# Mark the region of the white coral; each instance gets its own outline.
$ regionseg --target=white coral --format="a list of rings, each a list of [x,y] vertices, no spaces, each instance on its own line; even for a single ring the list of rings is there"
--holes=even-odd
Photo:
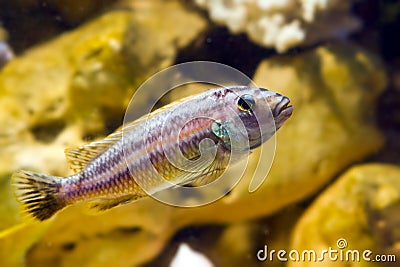
[[[351,1],[333,0],[193,0],[200,6],[208,10],[211,19],[220,24],[225,25],[234,33],[246,32],[253,41],[267,47],[275,47],[279,52],[283,52],[292,47],[304,44],[308,44],[331,38],[340,38],[359,28],[360,24],[359,20],[350,14]]]
[[[311,0],[313,1],[307,0],[300,0],[302,8],[302,16],[306,22],[312,22],[314,19],[317,12],[323,10],[327,9],[329,1],[330,0]]]

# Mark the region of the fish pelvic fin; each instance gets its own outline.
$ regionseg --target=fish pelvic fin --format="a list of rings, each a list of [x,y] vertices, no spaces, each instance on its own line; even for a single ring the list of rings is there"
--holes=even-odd
[[[26,171],[21,170],[13,174],[11,180],[15,195],[17,199],[22,205],[22,210],[30,215],[34,218],[40,221],[43,221],[50,218],[57,212],[66,206],[66,204],[59,195],[61,185],[60,182],[61,178],[53,176]]]

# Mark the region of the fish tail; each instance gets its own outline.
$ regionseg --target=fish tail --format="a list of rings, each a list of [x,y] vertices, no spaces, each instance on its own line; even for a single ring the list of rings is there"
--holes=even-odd
[[[36,219],[43,221],[50,218],[58,211],[67,206],[60,195],[61,181],[61,177],[58,177],[21,170],[12,175],[12,185],[14,189],[14,192],[18,201],[22,203],[23,209],[25,211]]]

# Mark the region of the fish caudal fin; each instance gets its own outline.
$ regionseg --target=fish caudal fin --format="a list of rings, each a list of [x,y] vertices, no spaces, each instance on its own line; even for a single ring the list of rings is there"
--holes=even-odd
[[[24,210],[36,219],[42,221],[47,219],[66,206],[65,202],[60,198],[59,191],[61,185],[59,180],[62,178],[21,170],[13,174],[12,179],[12,184],[14,188],[14,192],[18,201],[22,203]]]

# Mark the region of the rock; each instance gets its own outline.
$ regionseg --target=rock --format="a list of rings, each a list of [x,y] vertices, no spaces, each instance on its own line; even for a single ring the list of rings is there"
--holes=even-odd
[[[348,245],[342,251],[353,250],[358,250],[361,256],[364,250],[370,250],[374,253],[371,259],[377,254],[393,254],[399,257],[400,253],[399,247],[400,241],[399,227],[400,223],[400,179],[400,167],[395,165],[375,164],[367,164],[354,167],[339,177],[337,181],[323,192],[312,204],[302,216],[296,226],[291,239],[291,248],[299,250],[308,249],[314,249],[319,252],[323,249],[330,248],[340,250],[340,246]],[[398,266],[395,262],[386,262],[382,264],[367,262],[361,259],[360,262],[329,262],[329,266]],[[315,262],[289,262],[288,266],[315,266]]]
[[[6,176],[0,177],[0,214],[0,231],[14,225],[15,223],[19,221],[19,205],[15,200],[14,195],[10,186],[10,181],[8,175]]]
[[[216,266],[229,266],[233,267],[246,266],[250,267],[257,266],[258,261],[254,253],[257,243],[264,234],[265,233],[265,229],[261,223],[256,221],[248,221],[244,222],[234,223],[228,225],[223,231],[218,240],[215,244],[210,244],[210,247],[207,248],[207,252],[210,257],[215,263]],[[236,241],[240,240],[240,242]]]
[[[74,263],[86,266],[118,266],[137,266],[155,257],[163,248],[170,237],[181,227],[181,222],[173,220],[171,214],[174,210],[151,199],[137,201],[132,205],[126,205],[102,214],[87,214],[84,205],[74,206],[61,212],[54,220],[52,224],[42,237],[28,253],[26,261],[32,266],[43,266],[44,263],[49,264],[56,262],[61,266],[69,266]],[[48,244],[52,244],[52,252],[48,254]]]
[[[2,243],[12,245],[0,248],[5,255],[15,248],[22,256],[34,243],[31,238],[23,250],[16,248],[18,244],[8,230],[18,226],[22,220],[18,214],[18,207],[10,189],[10,175],[18,169],[25,169],[63,176],[70,174],[63,151],[67,146],[77,146],[94,138],[104,136],[120,126],[127,105],[135,89],[152,74],[174,63],[177,50],[191,41],[205,26],[204,20],[198,15],[183,8],[179,1],[159,2],[132,9],[110,12],[90,22],[75,30],[25,52],[7,65],[0,74],[0,105],[2,109],[0,120],[2,124],[0,131],[0,189],[2,200],[0,204],[1,218],[7,218],[0,223]],[[62,229],[55,235],[49,229],[42,238],[41,226],[21,227],[18,236],[35,232],[41,233],[35,240],[41,240],[30,254],[27,261],[32,266],[53,263],[55,259],[61,265],[70,265],[72,261],[79,265],[101,263],[108,265],[120,258],[120,266],[126,266],[127,262],[134,264],[145,261],[159,251],[169,235],[169,231],[163,231],[163,238],[159,238],[159,228],[154,226],[156,232],[140,231],[140,224],[145,222],[138,212],[139,222],[110,219],[103,230],[104,221],[92,225],[90,237],[88,242],[77,243],[83,236],[70,225]],[[82,220],[76,215],[81,214],[79,210],[66,217],[82,226],[86,220],[92,221],[93,215]],[[54,238],[61,241],[53,244],[52,253],[48,254],[48,241]],[[81,248],[85,249],[94,257],[82,257]],[[127,250],[121,250],[121,241],[117,236],[123,237]],[[56,227],[64,224],[52,219],[50,225]],[[139,254],[132,258],[132,250]],[[109,234],[111,239],[103,238]],[[75,255],[72,251],[79,251]]]
[[[5,267],[16,267],[25,266],[25,257],[26,251],[30,249],[41,237],[51,223],[51,221],[41,223],[31,223],[19,224],[6,230],[0,232],[0,249],[1,265]]]

